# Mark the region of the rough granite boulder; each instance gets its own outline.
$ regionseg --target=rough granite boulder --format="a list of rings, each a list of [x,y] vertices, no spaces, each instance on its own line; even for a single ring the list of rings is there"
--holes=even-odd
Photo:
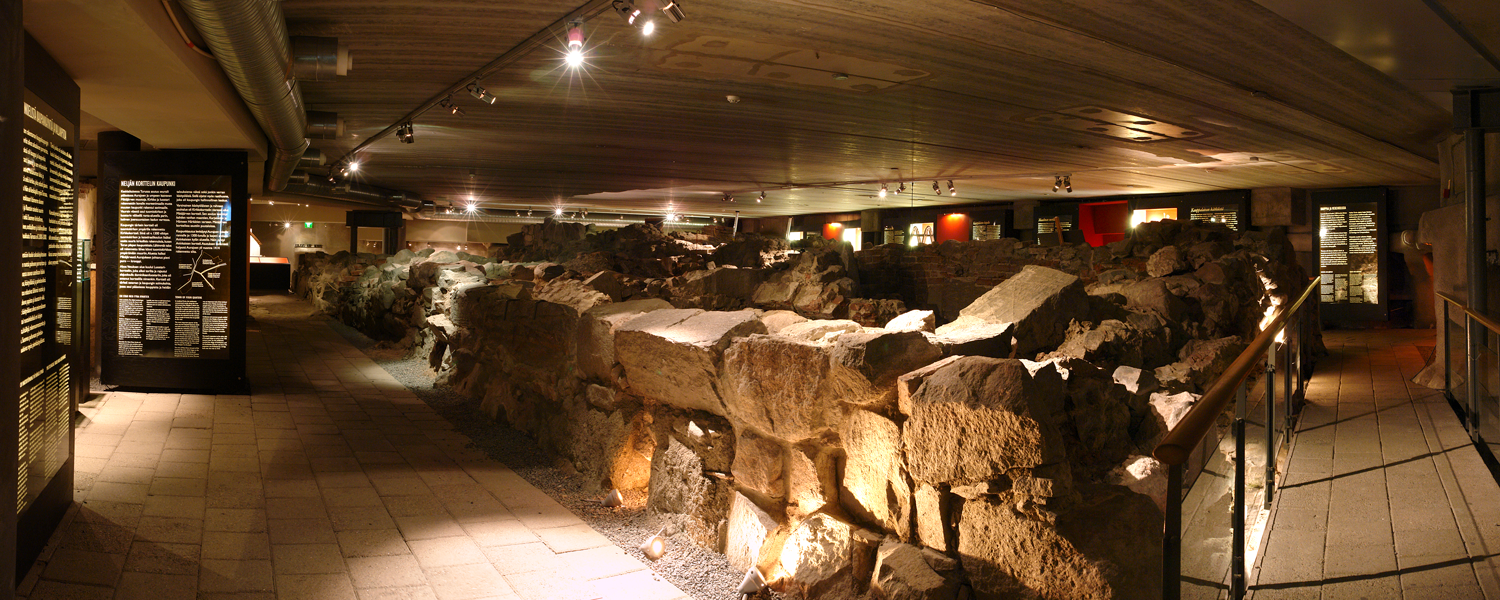
[[[1180,361],[1155,369],[1155,376],[1162,386],[1173,391],[1182,391],[1203,392],[1234,360],[1247,346],[1237,335],[1211,340],[1191,340],[1179,351]]]
[[[785,467],[785,449],[779,441],[760,435],[749,429],[741,427],[736,430],[735,454],[731,469],[736,483],[743,487],[758,493],[761,497],[779,499],[784,498],[786,494]]]
[[[647,508],[705,547],[716,548],[720,546],[720,525],[727,513],[731,488],[725,482],[706,475],[702,458],[673,437],[663,444],[658,444],[651,465]]]
[[[776,332],[780,335],[814,343],[823,342],[842,334],[861,331],[862,327],[856,322],[849,320],[805,320],[786,325]]]
[[[731,566],[738,571],[747,571],[756,565],[759,559],[762,547],[770,533],[778,527],[776,520],[742,494],[733,493],[728,515],[725,539],[725,556]]]
[[[1055,524],[1016,512],[1012,502],[1000,497],[966,502],[959,522],[958,553],[977,600],[1028,598],[1043,600],[1074,600],[1082,598],[1129,600],[1153,600],[1161,597],[1161,544],[1163,527],[1161,513],[1149,498],[1116,486],[1095,486],[1079,506],[1056,516]]]
[[[1074,318],[1087,318],[1090,306],[1083,284],[1078,277],[1053,269],[1028,264],[1017,274],[995,286],[960,312],[960,316],[974,317],[990,323],[1015,323],[1014,335],[1019,355],[1031,355],[1040,350],[1055,347],[1064,341],[1068,323]]]
[[[905,540],[911,539],[910,523],[912,491],[906,480],[902,467],[903,461],[901,430],[894,422],[880,415],[864,410],[855,409],[844,419],[840,434],[847,456],[844,468],[839,498],[844,507],[858,520],[874,525]]]
[[[651,312],[626,322],[617,329],[615,340],[615,355],[624,367],[629,387],[635,393],[672,406],[706,411],[721,416],[726,414],[718,389],[723,354],[734,339],[765,332],[765,327],[751,310],[732,312],[705,312],[693,309],[671,309]]]
[[[936,319],[932,310],[915,310],[904,313],[892,319],[884,325],[884,329],[892,331],[918,331],[933,332],[936,327]]]
[[[1184,256],[1181,250],[1174,246],[1165,246],[1151,255],[1147,260],[1146,271],[1152,277],[1163,277],[1187,270],[1192,267]]]
[[[780,332],[785,328],[791,325],[809,321],[806,317],[799,315],[792,311],[782,310],[771,310],[760,313],[760,318],[766,326],[769,333],[775,334]]]
[[[578,333],[578,362],[581,375],[586,378],[613,383],[616,378],[615,367],[618,363],[615,353],[615,332],[620,325],[649,312],[672,309],[671,304],[659,299],[645,299],[597,306],[586,311],[581,315]]]
[[[957,597],[958,587],[955,582],[938,573],[928,562],[921,549],[911,545],[897,542],[885,542],[879,547],[872,586],[877,598],[884,600],[952,600]]]
[[[828,347],[781,335],[751,335],[732,344],[724,355],[722,379],[719,383],[729,418],[741,428],[748,426],[788,442],[797,442],[815,437],[832,428],[837,422],[836,408],[827,392],[829,370]]]
[[[830,356],[829,380],[831,394],[845,402],[863,405],[880,405],[895,400],[894,384],[901,375],[942,358],[943,352],[928,338],[928,334],[916,331],[894,332],[876,330],[869,333],[848,333],[836,338]]]
[[[911,478],[922,484],[965,484],[987,482],[1014,469],[1026,469],[1059,463],[1065,459],[1065,444],[1057,425],[1063,418],[1065,389],[1060,373],[1050,365],[1039,367],[1034,375],[1020,360],[964,356],[927,375],[920,388],[911,396],[910,418],[905,422],[903,435]]]
[[[782,591],[798,594],[805,598],[843,598],[852,596],[852,540],[853,528],[848,524],[827,513],[818,513],[804,520],[793,529],[784,544],[779,557],[781,568],[789,577],[781,583],[787,588]]]

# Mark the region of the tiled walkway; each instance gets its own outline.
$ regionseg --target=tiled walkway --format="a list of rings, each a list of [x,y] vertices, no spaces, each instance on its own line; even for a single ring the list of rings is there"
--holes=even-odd
[[[19,591],[33,600],[54,599],[437,599],[518,598],[530,600],[618,599],[667,600],[685,596],[505,466],[464,447],[468,440],[320,319],[263,317],[253,324],[248,343],[253,396],[111,393],[92,411],[90,421],[77,431],[77,504]]]
[[[1251,580],[1255,599],[1500,599],[1500,490],[1441,393],[1409,382],[1423,364],[1417,345],[1432,345],[1432,331],[1325,332],[1331,356],[1321,361],[1308,387],[1307,400],[1292,453],[1286,485],[1279,494],[1257,580]]]

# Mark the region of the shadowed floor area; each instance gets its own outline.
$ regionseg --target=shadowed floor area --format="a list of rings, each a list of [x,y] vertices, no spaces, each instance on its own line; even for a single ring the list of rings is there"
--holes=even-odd
[[[1389,330],[1381,331],[1329,331],[1324,333],[1330,356],[1320,361],[1310,382],[1283,489],[1276,494],[1274,515],[1252,586],[1254,599],[1467,599],[1500,598],[1500,490],[1442,393],[1410,382],[1431,351],[1433,331]]]
[[[18,591],[30,599],[377,599],[673,600],[687,596],[502,464],[469,447],[467,438],[300,303],[272,297],[258,299],[248,339],[248,367],[254,393],[247,396],[110,392],[83,411],[89,419],[77,429],[76,504]]]

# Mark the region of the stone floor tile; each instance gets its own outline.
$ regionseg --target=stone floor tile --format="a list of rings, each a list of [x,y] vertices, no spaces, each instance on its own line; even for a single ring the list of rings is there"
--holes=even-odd
[[[202,557],[206,559],[245,560],[267,560],[271,558],[269,537],[265,533],[203,532]]]
[[[567,568],[567,563],[550,550],[545,544],[538,542],[533,543],[482,548],[484,554],[500,573],[508,575],[533,571],[558,571]]]
[[[205,531],[223,531],[247,533],[262,532],[267,531],[267,521],[265,509],[231,508],[210,508],[207,512],[204,524]]]
[[[591,581],[574,572],[530,572],[505,576],[505,579],[515,594],[524,600],[596,600],[602,597]]]
[[[123,570],[130,572],[182,575],[192,575],[195,579],[198,572],[198,565],[201,558],[201,546],[193,544],[173,544],[153,542],[135,542],[126,558]]]
[[[411,550],[399,530],[388,529],[386,530],[355,530],[339,532],[337,538],[341,551],[345,557],[359,557],[382,556],[409,554]]]
[[[272,519],[267,522],[270,539],[273,544],[333,544],[338,541],[332,523],[329,519]]]
[[[382,588],[427,585],[427,578],[414,556],[407,554],[400,555],[349,558],[346,562],[353,582],[356,588]]]
[[[200,567],[199,584],[199,592],[267,592],[274,591],[274,582],[271,560],[236,560],[204,559]]]
[[[596,580],[593,582],[600,598],[604,600],[674,600],[687,597],[684,593],[671,584],[663,580],[654,571],[644,570]]]
[[[486,521],[461,523],[464,530],[479,544],[484,547],[513,545],[530,543],[539,541],[538,537],[528,528],[518,520],[512,518]]]
[[[358,589],[358,600],[437,600],[437,596],[430,586],[418,586],[387,588]]]
[[[166,574],[127,572],[122,575],[116,591],[115,600],[193,600],[197,597],[198,579],[196,570],[191,574]]]
[[[488,563],[439,567],[427,570],[427,576],[434,591],[439,600],[474,600],[484,598],[512,598],[516,597],[503,577]]]
[[[196,518],[180,518],[143,516],[135,529],[135,539],[140,541],[196,544],[201,543],[204,521]]]
[[[114,586],[123,570],[126,560],[126,555],[68,549],[60,549],[53,553],[42,575],[43,579],[68,583],[108,586]]]
[[[408,540],[408,545],[421,566],[426,569],[437,567],[483,563],[489,562],[487,556],[473,540],[466,536],[416,540]]]
[[[557,554],[613,545],[611,541],[585,524],[576,525],[553,528],[538,529],[532,530],[544,543]]]
[[[618,547],[612,545],[562,554],[560,557],[568,563],[572,572],[582,574],[591,579],[605,578],[641,570],[648,568],[645,564],[626,553]]]
[[[277,544],[273,542],[272,552],[274,571],[279,574],[346,573],[344,560],[337,544]]]
[[[342,572],[322,574],[276,574],[277,600],[357,600],[357,595],[348,575]]]
[[[37,583],[28,600],[112,600],[115,592],[113,588],[68,583],[46,580],[42,580]]]
[[[433,539],[467,535],[466,531],[453,519],[445,514],[436,515],[395,517],[395,521],[404,538],[409,541]]]

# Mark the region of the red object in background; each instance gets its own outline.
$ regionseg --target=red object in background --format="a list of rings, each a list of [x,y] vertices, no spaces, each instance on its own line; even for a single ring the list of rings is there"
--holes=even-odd
[[[824,239],[836,240],[842,238],[843,226],[841,223],[826,223],[823,228],[822,235]]]
[[[1086,242],[1090,245],[1096,247],[1124,239],[1130,223],[1130,212],[1126,201],[1114,201],[1079,205],[1079,229],[1083,234]]]
[[[942,216],[935,224],[934,243],[939,244],[947,240],[968,241],[972,238],[972,220],[965,214],[955,213]]]

